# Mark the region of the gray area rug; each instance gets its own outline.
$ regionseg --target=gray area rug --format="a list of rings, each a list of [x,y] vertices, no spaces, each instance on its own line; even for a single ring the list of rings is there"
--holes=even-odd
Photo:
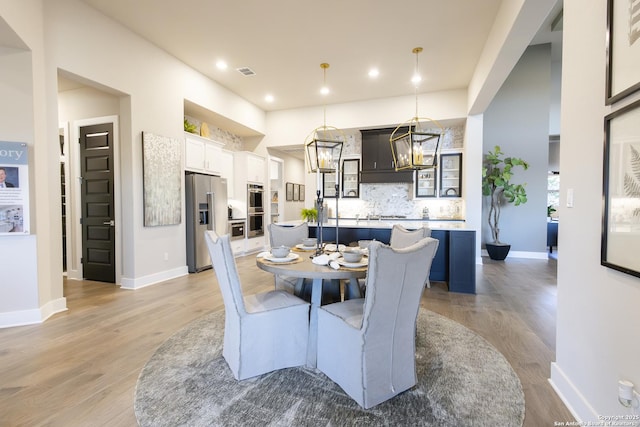
[[[522,426],[524,418],[524,396],[519,379],[505,358],[483,338],[459,324],[435,313],[421,309],[418,320],[417,343],[417,362],[418,384],[413,388],[369,410],[362,409],[321,372],[305,368],[285,369],[240,382],[235,380],[221,354],[224,319],[223,311],[209,314],[188,325],[161,345],[141,372],[136,388],[134,408],[140,426],[419,426]]]

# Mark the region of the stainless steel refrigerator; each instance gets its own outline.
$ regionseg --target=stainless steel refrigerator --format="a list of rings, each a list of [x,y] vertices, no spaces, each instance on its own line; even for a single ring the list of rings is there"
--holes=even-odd
[[[221,177],[187,172],[185,176],[186,218],[187,265],[189,273],[198,272],[211,267],[211,262],[204,237],[205,230],[215,230],[218,235],[228,234],[227,180]]]

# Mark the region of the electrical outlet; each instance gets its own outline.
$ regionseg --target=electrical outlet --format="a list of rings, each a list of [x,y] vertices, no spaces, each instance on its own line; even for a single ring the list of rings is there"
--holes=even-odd
[[[167,261],[169,260],[169,255],[166,251],[164,254],[164,260]]]

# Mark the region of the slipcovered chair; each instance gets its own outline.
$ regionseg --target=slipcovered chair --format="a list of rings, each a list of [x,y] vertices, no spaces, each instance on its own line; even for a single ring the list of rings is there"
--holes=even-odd
[[[229,235],[219,236],[213,231],[205,231],[205,238],[221,292],[225,307],[225,325],[223,345],[223,356],[237,380],[241,380],[284,368],[304,365],[306,362],[309,325],[309,304],[301,299],[284,291],[272,291],[259,294],[243,296],[234,256],[231,250]]]
[[[431,228],[424,226],[414,230],[409,230],[398,224],[394,224],[391,231],[390,242],[390,246],[394,248],[402,248],[410,246],[422,239],[431,236]]]
[[[424,226],[415,230],[409,230],[403,227],[402,225],[394,224],[392,228],[390,239],[390,246],[394,248],[402,248],[410,246],[414,244],[423,238],[431,236],[431,228]],[[429,274],[424,285],[430,288]]]
[[[286,246],[293,249],[297,244],[301,244],[303,239],[308,237],[308,224],[307,222],[294,226],[283,226],[275,224],[269,224],[268,226],[270,245],[272,247]],[[291,293],[297,296],[302,296],[304,291],[302,279],[279,275],[275,275],[275,290],[281,289]]]
[[[318,311],[318,345],[317,368],[339,385],[346,393],[365,409],[373,407],[414,386],[417,381],[415,366],[415,330],[421,295],[439,240],[428,237],[409,247],[402,249],[395,249],[377,242],[371,243],[367,279],[367,292],[364,299],[355,299],[320,307]]]
[[[294,226],[284,226],[273,224],[268,225],[270,244],[271,247],[285,246],[293,248],[298,244],[301,244],[303,239],[308,237],[309,233],[307,222]],[[312,281],[288,276],[275,275],[275,289],[283,289],[307,301],[311,300]],[[333,303],[341,300],[340,291],[340,285],[339,281],[324,281],[321,301],[322,304]]]
[[[409,230],[398,224],[393,224],[390,237],[390,247],[399,249],[407,247],[412,245],[424,238],[431,236],[431,228],[424,226],[415,230]],[[360,292],[363,296],[366,291],[366,283],[364,279],[359,279]],[[359,246],[368,246],[372,241],[360,241]],[[426,287],[431,288],[428,274],[425,283]]]

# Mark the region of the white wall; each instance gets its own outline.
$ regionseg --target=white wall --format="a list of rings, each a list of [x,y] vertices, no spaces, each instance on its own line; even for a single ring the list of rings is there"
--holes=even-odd
[[[551,86],[550,81],[550,45],[546,44],[528,48],[484,114],[484,152],[494,149],[495,145],[499,145],[507,157],[519,157],[529,162],[529,169],[515,168],[513,183],[526,183],[528,203],[516,207],[512,204],[503,204],[500,221],[500,241],[511,244],[511,251],[537,254],[546,257],[546,223],[549,111]],[[482,242],[492,242],[491,232],[486,222],[488,207],[488,198],[484,200]]]
[[[1,127],[0,140],[26,141],[30,146],[32,236],[15,236],[25,241],[11,243],[11,239],[0,239],[0,250],[5,253],[12,252],[21,261],[10,264],[2,274],[14,279],[6,289],[13,297],[1,300],[14,302],[15,296],[26,295],[21,302],[0,308],[0,326],[11,325],[16,317],[22,317],[24,323],[42,320],[52,313],[65,308],[62,285],[61,227],[50,226],[61,222],[60,206],[57,85],[58,72],[76,76],[119,94],[120,134],[120,163],[121,191],[122,262],[120,268],[123,283],[130,287],[144,286],[186,272],[184,225],[165,227],[143,227],[141,132],[148,131],[170,137],[183,138],[183,104],[187,99],[259,133],[264,132],[265,116],[263,111],[189,68],[184,64],[79,1],[65,0],[50,2],[39,0],[0,0],[0,24],[7,24],[15,33],[4,31],[0,46],[2,56],[19,68],[19,80],[1,81],[6,99],[11,99],[11,113],[2,116],[10,125]],[[8,54],[4,47],[30,49],[23,59]],[[170,251],[168,262],[162,255]]]
[[[57,68],[125,94],[120,100],[121,128],[120,156],[122,181],[129,183],[122,187],[122,223],[123,247],[121,272],[123,283],[128,287],[137,287],[182,274],[186,263],[184,223],[175,226],[155,227],[144,227],[142,205],[142,173],[141,132],[148,131],[173,138],[183,138],[184,98],[259,132],[264,131],[264,113],[132,33],[77,0],[62,0],[53,5],[46,2],[50,55]],[[119,73],[111,72],[114,66],[119,66]],[[164,252],[168,252],[168,260],[164,259]]]
[[[611,107],[605,107],[605,59],[606,3],[598,0],[564,0],[564,27],[560,165],[562,169],[559,244],[562,249],[558,263],[558,292],[556,362],[552,365],[551,380],[581,421],[598,421],[598,415],[607,416],[630,414],[630,410],[623,407],[617,401],[617,380],[627,379],[635,383],[636,390],[640,390],[640,331],[640,279],[600,266],[603,146],[603,117],[608,113],[633,100],[640,99],[639,93]],[[574,189],[574,208],[566,208],[566,194],[568,189]]]
[[[50,218],[55,218],[60,225],[59,192],[59,180],[50,179],[52,171],[59,169],[57,134],[58,125],[45,102],[35,102],[35,99],[45,100],[51,91],[49,84],[55,77],[48,79],[45,72],[46,65],[44,44],[42,4],[40,0],[24,0],[18,5],[10,0],[0,0],[0,23],[2,27],[0,43],[1,58],[0,92],[5,101],[0,120],[0,140],[26,142],[29,148],[31,236],[13,236],[0,239],[0,252],[6,255],[5,260],[7,264],[2,266],[3,285],[0,290],[0,326],[38,322],[45,319],[53,313],[65,309],[66,303],[62,294],[61,244],[61,227],[51,227]],[[48,137],[49,128],[55,133]]]

